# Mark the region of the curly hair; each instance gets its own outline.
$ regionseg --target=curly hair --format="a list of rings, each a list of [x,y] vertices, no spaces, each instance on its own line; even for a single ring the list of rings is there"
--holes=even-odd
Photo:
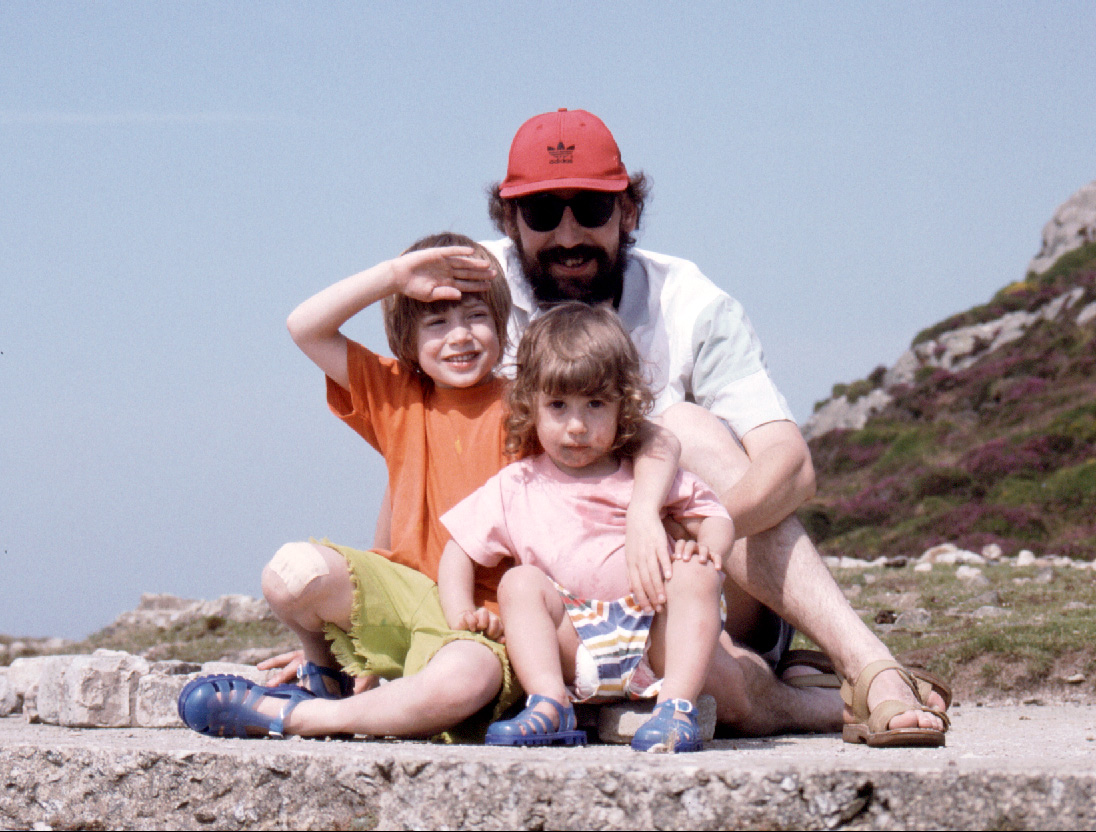
[[[419,321],[428,314],[447,311],[451,307],[462,303],[465,299],[426,302],[397,293],[383,298],[382,308],[385,331],[393,355],[404,364],[425,377],[418,362],[417,341]],[[443,232],[422,237],[406,249],[403,254],[435,247],[462,246],[475,249],[473,257],[488,261],[495,270],[495,277],[487,290],[481,293],[467,293],[464,297],[479,299],[486,303],[493,321],[500,344],[500,356],[505,354],[508,345],[507,330],[511,307],[511,294],[502,267],[491,252],[467,236],[453,232]]]
[[[501,181],[487,187],[489,217],[498,231],[507,236],[512,236],[516,231],[516,220],[517,204],[515,199],[506,199],[500,196]],[[641,170],[629,176],[629,186],[621,193],[621,199],[629,201],[635,207],[636,230],[639,229],[645,204],[650,197],[650,180]],[[636,243],[635,233],[624,235],[622,241],[625,247],[631,247]]]
[[[644,377],[638,352],[614,312],[606,306],[592,306],[579,302],[566,302],[553,307],[529,325],[518,347],[515,362],[516,377],[508,393],[508,405],[506,451],[511,454],[524,455],[543,452],[536,431],[537,395],[542,393],[552,396],[580,395],[620,402],[617,433],[610,451],[628,456],[638,449],[640,428],[653,405],[654,398]]]

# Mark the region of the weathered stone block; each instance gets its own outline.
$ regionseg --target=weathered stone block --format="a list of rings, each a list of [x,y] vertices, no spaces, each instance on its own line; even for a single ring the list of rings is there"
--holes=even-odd
[[[24,674],[21,682],[28,685],[25,689],[24,695],[23,712],[30,722],[44,722],[48,724],[58,724],[61,705],[64,699],[63,688],[63,676],[69,665],[77,657],[68,655],[19,660],[34,664],[20,669]]]
[[[656,703],[654,699],[642,701],[631,701],[600,706],[598,717],[598,737],[602,742],[620,744],[629,743],[637,731],[650,717]],[[702,740],[706,742],[713,740],[716,723],[716,703],[714,697],[706,694],[698,698],[697,707],[697,716]]]
[[[171,728],[184,727],[178,715],[177,703],[179,695],[186,684],[199,674],[175,675],[168,675],[160,673],[150,673],[140,678],[137,685],[134,724],[144,728]]]
[[[8,716],[16,712],[21,708],[22,702],[22,698],[16,695],[14,688],[8,678],[6,672],[8,668],[0,668],[0,717]]]
[[[238,675],[262,685],[266,681],[267,671],[259,671],[256,666],[217,661],[219,662],[206,662],[201,667],[200,675]]]
[[[61,698],[57,711],[57,724],[70,727],[127,727],[133,725],[137,687],[140,679],[149,669],[148,662],[142,658],[122,652],[101,650],[90,656],[74,657],[61,676],[60,694]],[[46,721],[41,702],[43,687],[39,689],[39,710],[41,721]]]

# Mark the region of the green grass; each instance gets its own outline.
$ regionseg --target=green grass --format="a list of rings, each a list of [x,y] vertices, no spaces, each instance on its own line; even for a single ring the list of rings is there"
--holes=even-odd
[[[955,578],[956,566],[938,565],[931,572],[917,573],[909,566],[899,569],[835,570],[835,577],[842,588],[861,587],[849,601],[867,626],[878,634],[899,660],[920,665],[947,678],[958,678],[957,695],[992,698],[1022,690],[1065,687],[1052,673],[1058,661],[1078,658],[1089,678],[1080,689],[1092,695],[1096,689],[1096,614],[1096,581],[1090,571],[1059,568],[980,565],[986,584],[973,584]],[[901,613],[895,606],[899,598],[931,612],[931,624],[921,633],[875,623],[881,612]],[[1008,614],[998,617],[977,618],[972,615],[981,606],[997,606]],[[813,646],[800,635],[796,646]],[[994,592],[998,603],[989,603]]]

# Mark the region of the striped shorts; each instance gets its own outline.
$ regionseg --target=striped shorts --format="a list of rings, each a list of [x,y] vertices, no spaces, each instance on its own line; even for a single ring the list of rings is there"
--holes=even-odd
[[[568,692],[575,702],[590,702],[651,698],[658,695],[662,680],[656,676],[647,659],[647,645],[654,613],[641,609],[631,595],[612,601],[580,599],[556,583],[566,611],[581,640],[576,659],[576,677]],[[726,619],[725,601],[721,595],[721,619]]]

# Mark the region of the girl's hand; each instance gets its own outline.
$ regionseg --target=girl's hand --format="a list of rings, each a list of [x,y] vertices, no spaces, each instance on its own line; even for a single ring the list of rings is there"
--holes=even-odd
[[[473,610],[467,610],[458,616],[454,629],[483,633],[486,637],[499,642],[504,634],[503,624],[498,615],[484,607],[480,607]]]
[[[665,529],[657,515],[640,512],[629,511],[626,521],[625,553],[630,585],[634,600],[642,609],[661,612],[666,601],[665,583],[672,575],[672,560]]]
[[[674,559],[688,561],[695,555],[701,563],[710,563],[718,570],[722,570],[722,558],[719,552],[709,548],[706,544],[702,544],[692,540],[677,540],[675,544]]]
[[[463,292],[482,292],[488,289],[491,281],[496,277],[495,270],[488,261],[474,256],[475,250],[465,245],[433,248],[410,252],[390,261],[395,290],[409,297],[426,302],[446,300],[460,300]]]

